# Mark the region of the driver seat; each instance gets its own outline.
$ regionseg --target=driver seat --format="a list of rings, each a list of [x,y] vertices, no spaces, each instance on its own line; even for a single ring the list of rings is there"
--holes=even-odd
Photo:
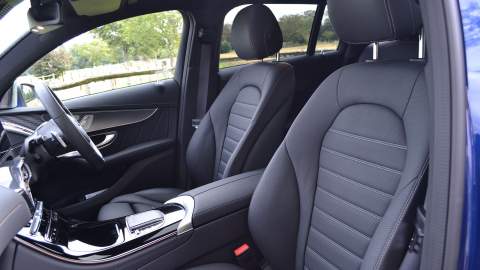
[[[398,269],[405,254],[413,228],[414,211],[422,195],[421,189],[428,162],[429,140],[429,113],[423,61],[395,60],[377,60],[345,66],[334,72],[321,84],[301,111],[265,171],[253,195],[249,210],[248,223],[253,240],[272,269],[276,270],[325,269]],[[328,0],[328,9],[332,23],[339,37],[347,43],[367,43],[389,40],[396,40],[416,34],[421,26],[418,5],[411,0],[372,0],[366,1]],[[231,264],[211,264],[191,268],[191,270],[241,270],[239,266]]]
[[[195,186],[199,186],[240,173],[265,167],[285,135],[287,118],[294,91],[294,70],[290,64],[279,62],[262,62],[254,64],[247,65],[235,73],[225,86],[201,121],[188,146],[186,160],[188,173]],[[275,54],[281,49],[283,41],[282,33],[275,17],[268,7],[256,4],[248,6],[239,12],[232,25],[231,43],[238,56],[246,60],[259,60]],[[155,188],[117,197],[101,208],[98,214],[98,220],[106,220],[129,215],[159,207],[166,201],[185,191],[173,188]]]

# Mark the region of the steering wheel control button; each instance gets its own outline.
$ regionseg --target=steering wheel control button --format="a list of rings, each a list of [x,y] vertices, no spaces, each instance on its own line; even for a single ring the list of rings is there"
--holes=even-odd
[[[164,221],[164,215],[161,211],[157,210],[152,210],[148,211],[129,216],[126,217],[126,223],[128,228],[131,233],[135,233],[140,231],[151,227],[157,225],[161,225]]]

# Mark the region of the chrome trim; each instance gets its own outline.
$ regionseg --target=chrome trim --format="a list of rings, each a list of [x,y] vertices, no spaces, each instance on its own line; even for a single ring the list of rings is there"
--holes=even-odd
[[[135,109],[113,110],[89,111],[80,112],[74,113],[74,116],[80,120],[78,121],[85,121],[86,128],[85,129],[88,133],[130,125],[142,122],[148,119],[154,115],[158,110],[158,108],[149,108],[147,109]],[[112,125],[113,120],[118,118],[122,114],[130,114],[128,113],[138,114],[131,119],[120,124]],[[82,116],[86,115],[92,115],[91,119],[86,119],[84,120]],[[110,124],[99,126],[97,122],[103,122]]]
[[[1,123],[5,131],[25,136],[29,136],[33,134],[34,132],[35,131],[31,129],[18,124],[6,121],[1,121]]]
[[[85,261],[74,259],[69,258],[56,254],[20,238],[18,236],[14,237],[14,241],[18,242],[18,243],[28,247],[45,255],[65,262],[77,264],[82,265],[88,265],[105,263],[119,259],[129,255],[160,242],[171,238],[177,235],[176,231],[165,235],[161,237],[151,241],[138,247],[125,252],[108,258],[100,259],[96,259]]]
[[[379,51],[379,44],[378,42],[374,42],[372,48],[372,58],[374,61],[378,59]]]
[[[425,49],[426,45],[424,35],[424,31],[422,27],[420,34],[419,35],[418,52],[418,58],[420,59],[424,59],[425,57]]]
[[[96,145],[98,149],[101,149],[108,146],[109,145],[115,140],[117,136],[116,132],[112,132],[112,133],[103,134],[95,135],[96,136],[105,135],[105,139]]]
[[[43,215],[43,203],[42,201],[38,201],[36,205],[34,215],[33,215],[29,229],[29,233],[32,235],[35,235],[39,230]]]
[[[182,207],[177,205],[167,207],[169,210],[163,214],[163,222],[158,224],[154,224],[137,229],[132,232],[126,223],[126,218],[121,218],[114,220],[102,222],[80,223],[76,223],[62,218],[52,211],[46,209],[40,230],[32,235],[28,226],[22,228],[14,239],[17,242],[51,257],[71,263],[82,264],[97,264],[112,261],[128,255],[165,240],[176,236],[177,232],[173,226],[177,225],[185,216],[186,212]],[[83,234],[102,227],[105,229],[111,229],[111,238],[102,244],[97,242],[92,242],[81,236],[84,229]],[[77,231],[70,235],[70,230]],[[51,237],[53,233],[55,236]]]
[[[194,200],[191,196],[184,195],[182,196],[176,197],[172,199],[165,202],[165,205],[170,204],[174,204],[179,205],[186,211],[185,216],[180,222],[178,225],[177,230],[177,234],[180,235],[187,232],[192,230],[193,228],[192,221],[193,217],[194,205],[195,205]]]
[[[115,132],[111,132],[113,133],[101,134],[96,134],[93,136],[98,136],[105,135],[105,139],[101,142],[96,145],[97,149],[99,149],[99,150],[104,148],[107,147],[113,143],[117,136],[117,133]],[[59,156],[58,157],[68,158],[79,157],[81,156],[79,152],[77,151],[72,151],[67,153],[66,153]]]

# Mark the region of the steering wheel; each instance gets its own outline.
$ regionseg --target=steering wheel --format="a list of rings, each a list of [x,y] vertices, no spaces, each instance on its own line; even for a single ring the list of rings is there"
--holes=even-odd
[[[81,156],[87,160],[87,162],[97,169],[101,169],[104,164],[104,159],[101,153],[85,131],[71,113],[46,83],[37,79],[33,79],[28,82],[21,82],[15,81],[14,85],[14,89],[18,89],[17,86],[26,85],[31,87],[53,121],[58,127],[63,134],[64,139],[74,148],[79,152]]]

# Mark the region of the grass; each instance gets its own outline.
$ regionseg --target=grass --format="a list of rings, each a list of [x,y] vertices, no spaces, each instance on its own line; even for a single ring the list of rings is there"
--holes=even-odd
[[[237,54],[232,50],[231,52],[220,54],[220,59],[219,68],[224,68],[251,63],[258,62],[258,60],[245,60],[238,58]],[[307,51],[307,45],[300,46],[293,46],[282,48],[279,55],[299,55]],[[316,46],[317,52],[324,51],[329,51],[336,50],[339,42],[317,42]],[[265,60],[273,60],[274,56],[264,59]]]

